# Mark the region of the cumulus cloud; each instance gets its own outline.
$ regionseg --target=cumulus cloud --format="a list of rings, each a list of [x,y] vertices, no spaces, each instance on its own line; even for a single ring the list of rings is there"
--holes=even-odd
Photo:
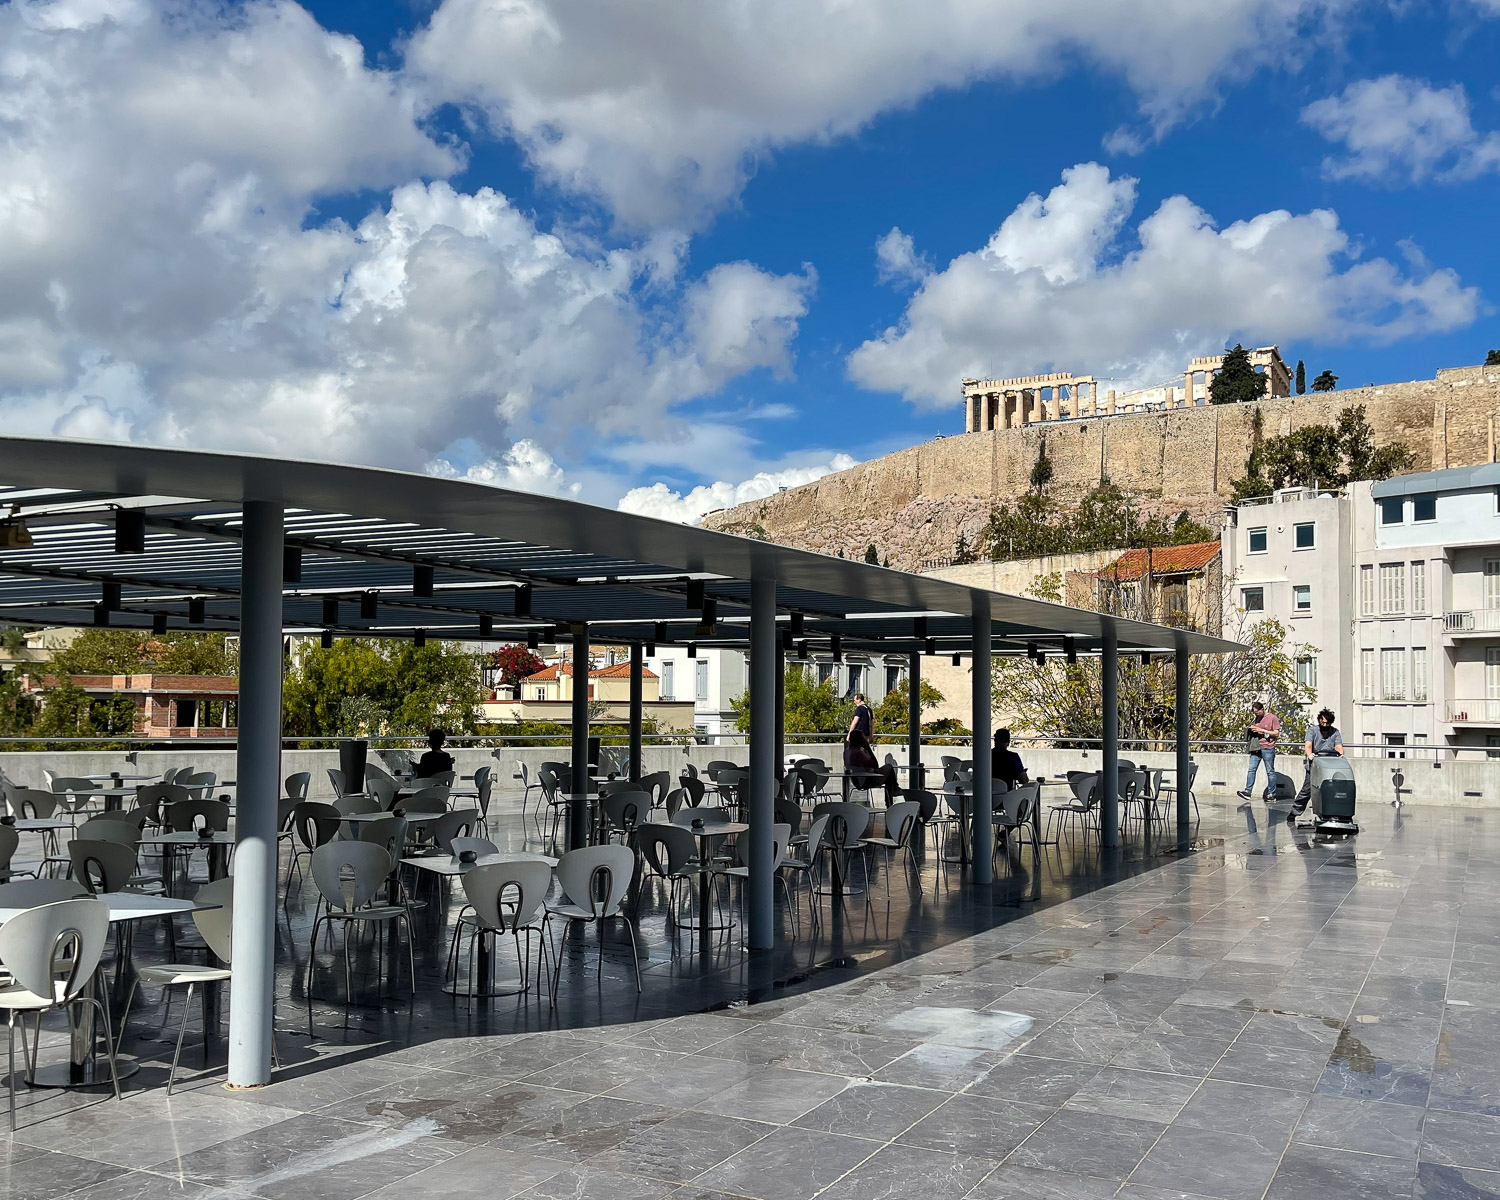
[[[534,441],[522,439],[497,458],[488,458],[460,472],[448,459],[438,459],[427,465],[427,472],[446,478],[455,478],[524,492],[571,498],[575,498],[581,490],[580,483],[568,481],[562,468],[548,452]]]
[[[1292,60],[1360,0],[1112,0],[1010,0],[1003,4],[978,0],[864,0],[856,6],[845,0],[648,0],[623,6],[615,0],[444,0],[410,44],[408,62],[425,77],[432,97],[470,106],[496,128],[513,134],[540,172],[559,187],[601,199],[628,226],[702,222],[736,196],[759,158],[782,146],[835,139],[941,88],[958,88],[980,79],[1030,80],[1070,69],[1098,70],[1121,79],[1137,94],[1144,122],[1158,130],[1215,93],[1220,84]]]
[[[985,247],[959,256],[924,282],[895,326],[857,348],[847,359],[849,377],[867,389],[898,392],[922,407],[955,403],[961,376],[1014,376],[1050,370],[1088,371],[1128,387],[1179,372],[1186,357],[1213,351],[1236,339],[1261,344],[1298,338],[1379,343],[1467,326],[1477,317],[1480,296],[1450,269],[1433,269],[1409,255],[1405,271],[1384,258],[1360,260],[1358,248],[1329,210],[1268,212],[1218,229],[1209,215],[1182,195],[1168,198],[1132,231],[1139,247],[1122,253],[1130,238],[1126,225],[1136,200],[1136,182],[1090,162],[1070,168],[1047,197],[1029,196],[1005,219]]]
[[[783,488],[795,487],[812,482],[828,474],[856,466],[856,460],[846,454],[836,454],[823,463],[760,473],[739,483],[721,481],[696,487],[684,494],[660,482],[630,490],[617,504],[621,510],[686,524],[697,524],[708,512],[768,497]]]
[[[1467,180],[1500,169],[1500,132],[1480,133],[1472,124],[1467,93],[1461,84],[1439,89],[1425,82],[1393,74],[1350,84],[1341,94],[1316,101],[1302,110],[1302,121],[1329,141],[1342,143],[1347,153],[1323,160],[1324,173],[1331,178],[1420,182],[1430,177],[1443,181]]]
[[[888,232],[877,240],[875,248],[876,252],[877,276],[881,283],[904,285],[920,282],[932,270],[929,261],[915,251],[913,238],[894,225]]]
[[[492,188],[465,193],[440,178],[462,165],[463,153],[425,130],[422,104],[401,76],[368,68],[358,42],[323,30],[297,5],[264,1],[241,5],[149,4],[142,0],[61,0],[0,7],[0,409],[7,429],[291,453],[401,466],[478,461],[498,479],[564,487],[523,446],[557,456],[603,432],[614,443],[654,434],[679,403],[713,393],[745,370],[791,371],[793,341],[816,279],[811,269],[782,277],[741,262],[721,265],[696,282],[679,278],[686,239],[668,231],[612,252],[548,233]],[[318,218],[320,198],[368,192],[381,196],[355,224]]]

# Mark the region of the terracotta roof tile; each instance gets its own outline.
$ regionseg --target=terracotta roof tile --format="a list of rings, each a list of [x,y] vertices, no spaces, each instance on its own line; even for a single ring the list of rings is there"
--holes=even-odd
[[[542,670],[526,678],[525,682],[548,682],[559,679],[564,675],[572,675],[572,662],[565,662],[547,666]],[[590,671],[590,678],[628,678],[630,673],[630,663],[621,663],[606,667],[595,668]],[[657,678],[656,674],[643,666],[642,671],[643,678]]]
[[[1176,546],[1130,550],[1097,572],[1098,576],[1125,581],[1140,579],[1149,569],[1152,574],[1179,574],[1200,571],[1220,555],[1222,543],[1217,540]]]

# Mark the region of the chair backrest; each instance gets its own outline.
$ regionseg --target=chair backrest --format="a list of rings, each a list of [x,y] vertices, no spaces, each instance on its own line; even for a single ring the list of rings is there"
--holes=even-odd
[[[829,817],[826,813],[812,819],[808,832],[807,847],[809,861],[815,857],[819,849],[825,842]]]
[[[1040,791],[1040,783],[1035,782],[1006,791],[1000,799],[1001,823],[1008,828],[1015,828],[1029,820]]]
[[[179,776],[175,782],[188,789],[191,797],[206,799],[217,782],[217,774],[210,771],[201,771]]]
[[[57,796],[49,791],[18,787],[11,789],[9,805],[13,813],[22,819],[50,819],[55,815],[59,802]]]
[[[606,781],[599,786],[598,792],[601,797],[613,795],[622,792],[642,790],[640,784],[633,780],[626,778],[614,778]]]
[[[546,862],[526,860],[478,865],[470,869],[461,877],[463,888],[481,925],[486,928],[513,931],[534,921],[543,907],[552,880],[552,868]],[[508,913],[506,905],[514,905]]]
[[[857,844],[869,826],[870,814],[866,806],[852,802],[824,802],[814,807],[814,817],[825,816],[829,818],[825,836],[826,843],[840,849],[844,849]]]
[[[650,795],[652,807],[659,807],[663,805],[667,794],[672,788],[672,779],[669,771],[658,771],[644,776],[640,782],[641,789]]]
[[[137,788],[136,805],[147,813],[147,821],[153,825],[160,825],[162,821],[161,809],[163,805],[170,805],[191,799],[187,789],[174,783],[164,782],[145,785]]]
[[[107,815],[90,818],[79,827],[73,837],[81,839],[108,841],[135,848],[139,846],[143,827],[124,813],[112,813]],[[144,822],[145,813],[140,813],[140,821]]]
[[[90,981],[105,948],[109,925],[108,906],[88,898],[60,900],[23,911],[0,926],[0,958],[21,988],[60,1004],[74,999]]]
[[[454,783],[456,779],[456,771],[450,770],[436,773],[430,777],[426,777],[429,784],[434,787],[438,786],[451,787]]]
[[[803,815],[802,809],[795,801],[784,796],[776,796],[774,808],[776,820],[789,825],[793,833],[800,831]]]
[[[386,774],[378,777],[367,776],[366,789],[376,806],[376,811],[389,810],[395,805],[399,787],[397,782]]]
[[[227,964],[232,962],[233,878],[227,875],[204,886],[193,895],[196,903],[219,907],[193,911],[192,916],[196,927],[211,952]]]
[[[326,772],[334,793],[336,797],[341,797],[345,794],[347,786],[345,774],[339,769],[329,768]]]
[[[332,806],[339,812],[346,815],[372,813],[384,811],[377,800],[369,796],[358,794],[346,794],[339,797]]]
[[[479,819],[475,809],[464,809],[445,813],[428,824],[427,828],[435,843],[442,849],[451,854],[453,840],[458,837],[468,836]]]
[[[371,841],[336,839],[317,848],[312,855],[310,865],[315,885],[331,906],[342,911],[349,911],[367,906],[377,895],[393,868],[391,855],[383,846]]]
[[[399,861],[405,841],[407,822],[403,816],[391,814],[375,820],[358,822],[355,827],[357,840],[381,846],[391,857],[394,870]]]
[[[679,778],[679,783],[688,778],[698,779],[699,772],[695,765],[690,762],[684,764],[683,770]]]
[[[1126,803],[1134,802],[1139,796],[1142,784],[1144,780],[1144,772],[1133,769],[1129,771],[1122,770],[1119,774],[1118,795],[1120,800]]]
[[[890,806],[884,814],[887,835],[901,846],[907,846],[919,822],[920,816],[920,804],[915,801],[902,801]]]
[[[597,918],[617,914],[631,884],[635,866],[635,854],[631,848],[617,845],[597,845],[573,850],[564,854],[557,864],[557,878],[564,893],[572,903],[591,912]]]
[[[717,784],[720,772],[724,770],[741,770],[739,764],[726,760],[712,760],[705,766],[704,773]]]
[[[474,851],[476,858],[498,853],[498,848],[491,839],[468,835],[451,837],[448,848],[455,859],[467,851]]]
[[[397,800],[392,811],[403,814],[445,813],[448,809],[448,789],[441,787],[429,787]]]
[[[0,908],[31,908],[64,900],[88,896],[88,890],[76,879],[37,879],[21,880],[0,884]]]
[[[8,877],[10,864],[19,844],[19,833],[14,827],[0,824],[0,877]]]
[[[706,825],[718,825],[731,823],[732,814],[726,809],[718,807],[700,806],[683,808],[671,819],[673,823],[683,827],[692,827],[696,821]]]
[[[651,799],[648,793],[637,790],[628,790],[614,793],[603,798],[602,805],[606,818],[614,829],[629,832],[639,826],[649,813],[651,808]]]
[[[493,784],[493,768],[487,765],[477,768],[474,774],[474,779],[478,811],[483,815],[487,815]]]
[[[73,876],[82,883],[91,894],[123,891],[138,868],[138,855],[135,847],[117,842],[94,839],[72,838],[67,845]]]
[[[303,801],[294,807],[289,823],[298,840],[309,850],[314,850],[332,840],[339,834],[341,812],[333,805],[315,801]]]
[[[1120,771],[1133,771],[1137,769],[1136,764],[1130,760],[1121,758],[1117,760],[1117,766]]]
[[[690,776],[681,778],[680,782],[687,798],[688,807],[697,807],[702,804],[706,791],[706,786],[701,778],[696,776]]]
[[[689,864],[696,852],[696,838],[689,830],[678,825],[655,822],[646,822],[637,827],[637,843],[650,868],[657,874],[666,877],[686,874]]]
[[[367,790],[372,778],[385,781],[395,786],[398,782],[389,772],[374,762],[367,762],[365,780]]]
[[[166,808],[165,823],[172,832],[187,832],[195,829],[200,817],[207,828],[218,832],[227,831],[230,815],[230,807],[226,802],[207,799],[193,799],[174,803]]]
[[[1191,792],[1195,782],[1199,767],[1198,763],[1194,762],[1189,764],[1189,769],[1186,786],[1188,791]]]
[[[669,821],[673,819],[680,810],[687,805],[688,794],[685,788],[679,787],[668,792],[665,797],[664,805]]]
[[[311,773],[306,771],[293,773],[285,779],[285,789],[288,797],[298,800],[303,800],[307,798],[307,793],[310,786]]]
[[[516,770],[513,776],[515,780],[521,783],[523,789],[530,785],[529,769],[525,761],[520,759],[515,759]],[[492,755],[498,758],[501,751],[498,750],[492,751]]]
[[[892,806],[902,797],[906,795],[905,790],[901,788],[898,781],[896,768],[894,764],[888,761],[881,767],[881,781],[884,787],[886,802],[888,806]]]
[[[303,802],[295,797],[288,796],[278,800],[277,829],[278,833],[290,831],[292,817],[298,805]]]
[[[84,805],[98,793],[100,786],[91,779],[82,777],[67,777],[55,776],[51,783],[51,791],[60,797],[67,797],[63,802],[64,806],[70,810],[76,810]]]
[[[772,827],[772,851],[771,862],[779,866],[785,857],[791,837],[791,827],[784,822],[775,822]],[[738,865],[748,867],[747,857],[750,847],[750,839],[742,837],[737,842],[734,849],[735,860]]]
[[[1146,782],[1145,787],[1145,794],[1151,797],[1157,797],[1160,793],[1165,772],[1164,768],[1145,769]]]
[[[931,823],[937,812],[939,804],[939,798],[936,793],[929,790],[921,790],[917,795],[916,802],[919,806],[919,821],[925,826]]]
[[[1068,784],[1077,802],[1087,808],[1092,808],[1096,802],[1099,776],[1096,772],[1068,777]]]

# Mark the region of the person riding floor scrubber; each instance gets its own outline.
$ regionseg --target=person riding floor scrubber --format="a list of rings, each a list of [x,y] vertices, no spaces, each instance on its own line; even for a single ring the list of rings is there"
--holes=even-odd
[[[1304,745],[1306,776],[1287,819],[1293,824],[1313,804],[1317,828],[1324,832],[1358,833],[1354,819],[1356,792],[1353,770],[1345,757],[1341,735],[1335,726],[1333,712],[1326,708],[1318,712],[1316,725],[1309,729]]]

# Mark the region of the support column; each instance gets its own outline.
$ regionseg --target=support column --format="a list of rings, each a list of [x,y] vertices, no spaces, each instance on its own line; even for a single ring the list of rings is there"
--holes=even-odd
[[[1190,698],[1189,655],[1185,646],[1180,644],[1175,648],[1175,714],[1177,802],[1176,818],[1180,837],[1185,838],[1189,827],[1190,799],[1187,783],[1191,768],[1190,737]]]
[[[785,770],[785,679],[786,673],[785,646],[779,630],[775,639],[776,652],[775,657],[776,689],[775,712],[775,742],[774,763],[776,770]]]
[[[1107,390],[1105,415],[1115,415],[1117,410],[1116,406],[1117,402],[1117,395],[1114,389]]]
[[[1184,408],[1194,407],[1195,401],[1194,395],[1195,391],[1195,372],[1187,371],[1184,376],[1183,403]]]
[[[993,882],[993,857],[991,731],[991,618],[988,597],[979,597],[972,620],[972,722],[974,754],[974,792],[971,815],[971,841],[974,882],[986,884]]]
[[[1119,846],[1118,779],[1118,652],[1117,633],[1113,621],[1105,617],[1102,643],[1102,765],[1099,797],[1102,845],[1110,848]]]
[[[281,759],[284,512],[278,503],[248,500],[244,505],[241,579],[239,717],[236,763],[237,792],[232,935],[235,967],[230,985],[228,1084],[237,1087],[260,1087],[271,1079],[272,1015],[277,900],[277,810],[281,789]]]
[[[982,427],[983,395],[975,393],[965,397],[966,413],[966,432],[978,432]]]
[[[585,623],[573,627],[572,645],[571,762],[572,794],[583,798],[589,790],[588,762],[587,757],[589,727],[588,716],[588,688],[590,673],[590,646],[589,629]],[[568,808],[568,834],[567,845],[570,850],[587,846],[589,838],[589,802],[585,798],[569,800]]]
[[[773,835],[775,787],[775,719],[776,689],[774,677],[778,634],[775,618],[775,580],[756,576],[751,581],[750,644],[750,701],[751,707],[749,781],[747,879],[746,909],[748,925],[747,945],[752,950],[770,950],[774,945],[774,889]]]
[[[1023,392],[1007,393],[1008,397],[1013,397],[1017,416],[1016,424],[1023,428],[1030,423],[1025,396]]]
[[[638,781],[642,778],[643,720],[643,690],[644,645],[635,642],[630,648],[629,713],[629,761],[628,772],[631,780]]]
[[[909,798],[916,798],[925,787],[921,762],[921,709],[920,698],[922,653],[914,650],[908,657],[908,792]]]

